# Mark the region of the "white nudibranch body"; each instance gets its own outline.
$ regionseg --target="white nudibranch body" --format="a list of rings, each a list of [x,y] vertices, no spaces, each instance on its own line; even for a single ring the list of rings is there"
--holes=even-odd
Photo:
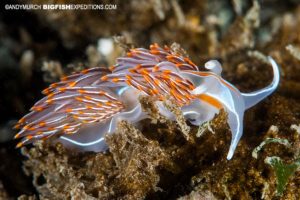
[[[177,104],[181,106],[183,115],[192,124],[198,126],[212,119],[223,108],[228,114],[228,122],[232,135],[231,143],[227,159],[231,159],[243,132],[243,119],[245,110],[253,106],[271,94],[278,87],[280,76],[278,66],[272,58],[268,57],[270,63],[273,69],[273,81],[265,88],[249,93],[242,93],[234,86],[221,77],[222,68],[220,63],[215,60],[208,61],[205,65],[206,71],[202,71],[189,59],[179,54],[175,53],[168,47],[161,48],[156,44],[150,45],[150,50],[141,48],[131,49],[126,56],[117,59],[117,64],[108,69],[102,68],[93,68],[62,78],[60,82],[53,84],[42,92],[47,95],[31,108],[31,112],[18,121],[16,126],[20,131],[14,138],[23,138],[17,147],[42,139],[46,139],[55,135],[59,135],[59,140],[67,146],[71,146],[84,151],[102,151],[107,149],[104,138],[105,134],[111,134],[115,131],[118,120],[126,120],[132,123],[136,123],[147,117],[138,100],[139,95],[148,95],[155,96],[158,100],[157,104],[161,113],[171,120],[175,119],[173,114],[166,109],[161,102],[168,96],[173,98]]]

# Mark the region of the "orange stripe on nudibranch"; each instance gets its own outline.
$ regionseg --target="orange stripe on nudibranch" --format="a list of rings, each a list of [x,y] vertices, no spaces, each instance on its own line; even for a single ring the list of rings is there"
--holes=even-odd
[[[165,80],[169,80],[170,79],[170,75],[166,73],[164,73],[160,75],[161,78]]]
[[[169,62],[174,62],[175,64],[179,62],[177,61],[176,61],[174,56],[173,55],[170,55],[166,56],[166,57]]]
[[[78,83],[76,81],[72,81],[74,82],[69,83],[69,87],[73,87]]]
[[[141,69],[140,72],[142,75],[148,75],[150,73],[145,69]]]
[[[72,108],[68,108],[64,111],[68,112],[66,113],[70,113],[74,110]]]
[[[158,86],[160,83],[161,82],[157,79],[154,79],[153,81],[156,86]]]
[[[100,78],[102,81],[107,81],[108,79],[108,77],[109,76],[105,75]]]
[[[160,48],[158,44],[156,43],[152,43],[154,44],[150,45],[150,49],[156,49]]]
[[[143,65],[139,64],[135,66],[135,69],[138,70],[142,68],[142,66]]]
[[[62,81],[66,81],[70,78],[67,76],[63,76],[63,77],[59,79]]]
[[[152,68],[152,72],[156,72],[160,70],[159,69],[160,67],[156,65]]]
[[[33,106],[31,109],[31,110],[36,111],[40,111],[44,110],[44,107],[42,106]]]
[[[159,94],[159,91],[155,88],[150,90],[152,94],[152,95],[156,95]]]
[[[21,137],[21,134],[16,134],[14,137],[14,139],[17,139]]]
[[[21,148],[23,146],[23,142],[19,142],[18,144],[17,142],[16,148]]]
[[[184,60],[184,61],[193,66],[196,67],[196,66],[189,58],[185,57]]]
[[[14,125],[13,129],[18,129],[22,126],[19,124],[15,124],[17,125]]]
[[[132,86],[132,83],[130,79],[129,79],[125,80],[125,81],[127,85]]]
[[[84,101],[83,100],[83,98],[79,97],[75,97],[76,100],[80,102]]]
[[[55,94],[56,93],[51,93],[47,95],[47,98],[52,98]]]
[[[30,140],[34,137],[32,135],[28,135],[27,134],[26,139]]]
[[[50,88],[47,88],[43,90],[42,93],[46,95],[50,93]]]
[[[81,94],[84,94],[85,92],[85,90],[83,89],[78,89],[80,90],[76,90]]]
[[[83,97],[88,100],[92,100],[92,97],[87,95]]]
[[[49,86],[50,88],[54,88],[58,86],[58,83],[54,83]]]
[[[236,89],[229,84],[220,77],[217,75],[213,73],[209,72],[192,71],[191,71],[191,73],[197,74],[201,76],[212,76],[219,80],[220,81],[225,85],[231,90],[234,92],[239,93]]]
[[[126,80],[132,80],[132,77],[129,75],[124,76],[128,79]]]
[[[197,96],[199,97],[198,98],[203,101],[204,101],[217,108],[218,109],[224,108],[223,107],[222,103],[213,97],[210,96],[205,94],[201,94]]]
[[[108,68],[111,72],[115,70],[116,67],[115,66],[111,66]]]
[[[107,101],[105,104],[108,106],[112,106],[114,104],[111,102]]]
[[[137,70],[132,68],[127,70],[131,73],[137,73]]]
[[[38,124],[39,127],[42,127],[46,126],[46,122],[43,121]]]
[[[113,78],[112,81],[113,82],[115,83],[120,81],[120,79],[116,77],[117,78]]]
[[[66,91],[66,88],[64,87],[62,87],[57,89],[59,90],[57,91],[64,92]]]
[[[57,130],[53,127],[48,127],[47,129],[48,131],[52,131]]]
[[[86,74],[89,72],[89,69],[85,69],[83,70],[79,73]]]
[[[160,51],[156,50],[150,50],[149,52],[152,54],[156,55],[160,55]]]
[[[45,101],[47,102],[45,103],[52,104],[54,100],[52,99],[54,98],[49,98]]]

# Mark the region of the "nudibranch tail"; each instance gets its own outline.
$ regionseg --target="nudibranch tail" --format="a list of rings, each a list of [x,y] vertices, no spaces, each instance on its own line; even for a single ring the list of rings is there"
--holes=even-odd
[[[269,56],[268,59],[271,65],[272,65],[273,73],[273,79],[271,83],[271,84],[266,87],[256,91],[248,93],[241,93],[244,98],[245,104],[246,109],[247,109],[255,105],[274,92],[274,90],[276,90],[279,84],[280,80],[280,74],[279,67],[272,57]]]

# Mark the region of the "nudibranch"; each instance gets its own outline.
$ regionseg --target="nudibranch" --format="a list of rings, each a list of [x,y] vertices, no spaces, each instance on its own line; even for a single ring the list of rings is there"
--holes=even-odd
[[[278,87],[280,76],[278,66],[272,58],[268,57],[270,63],[273,69],[273,80],[267,87],[250,93],[242,93],[234,86],[221,77],[222,68],[220,63],[215,60],[208,61],[205,65],[206,71],[200,71],[197,65],[188,58],[174,52],[167,46],[163,48],[154,43],[149,49],[137,48],[129,50],[126,56],[118,58],[115,65],[108,68],[101,67],[86,69],[78,73],[62,78],[60,82],[53,84],[42,92],[47,95],[33,106],[30,113],[21,118],[14,128],[20,129],[15,138],[23,138],[17,145],[17,147],[43,139],[49,138],[55,135],[58,136],[58,140],[67,146],[75,147],[84,151],[102,151],[108,148],[104,140],[106,134],[114,133],[118,120],[126,120],[132,123],[136,123],[148,116],[142,109],[138,99],[139,95],[150,95],[156,97],[158,107],[161,114],[172,120],[176,119],[174,115],[164,107],[163,101],[167,98],[173,98],[180,107],[185,118],[192,124],[198,126],[210,120],[223,108],[228,114],[228,122],[232,135],[231,143],[227,159],[231,159],[243,132],[243,118],[245,110],[253,106],[268,96]]]

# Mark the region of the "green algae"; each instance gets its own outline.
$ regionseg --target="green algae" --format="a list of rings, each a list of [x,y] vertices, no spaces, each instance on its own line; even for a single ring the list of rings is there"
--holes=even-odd
[[[296,171],[300,169],[300,158],[296,159],[293,163],[289,164],[284,163],[281,158],[280,158],[276,156],[271,156],[273,157],[267,157],[264,162],[270,165],[271,165],[274,170],[277,178],[277,183],[276,194],[281,197],[284,192],[287,184],[290,179]]]
[[[274,169],[276,177],[277,184],[276,189],[276,195],[278,196],[282,196],[285,190],[286,186],[293,175],[299,168],[300,166],[300,157],[298,158],[293,162],[289,164],[286,164],[280,157],[276,156],[269,156],[265,158],[264,162],[269,165]],[[263,142],[252,151],[252,157],[256,159],[258,158],[258,154],[266,144],[275,143],[281,144],[289,148],[291,148],[292,147],[290,143],[287,139],[277,138],[266,138]]]

